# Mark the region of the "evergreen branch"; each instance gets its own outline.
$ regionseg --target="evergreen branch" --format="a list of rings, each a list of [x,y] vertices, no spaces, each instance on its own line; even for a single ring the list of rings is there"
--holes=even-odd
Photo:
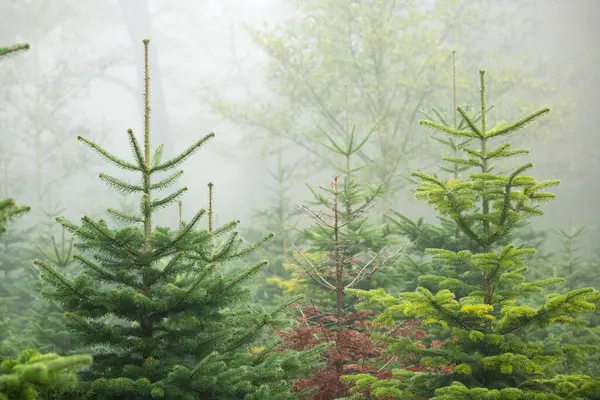
[[[485,133],[480,130],[475,124],[475,122],[462,107],[457,107],[457,110],[463,119],[467,124],[472,131],[473,134],[469,135],[461,135],[464,136],[475,137],[480,139],[484,139]],[[485,112],[482,112],[480,116],[482,121],[484,126],[485,122]],[[483,104],[481,108],[484,108]]]
[[[44,262],[38,259],[33,261],[33,264],[40,267],[51,276],[65,287],[67,288],[74,294],[81,298],[85,298],[84,294],[71,285],[67,278],[62,274],[54,270],[51,266]]]
[[[318,201],[317,203],[313,202],[310,204],[317,205],[315,204],[320,204],[326,207],[329,207],[330,202],[329,201],[326,197],[322,195],[315,190],[307,183],[305,185],[309,190],[311,193]],[[304,206],[300,205],[297,207],[301,208]]]
[[[145,189],[141,186],[135,185],[130,184],[124,181],[104,174],[105,173],[99,173],[99,179],[103,181],[120,192],[124,194],[130,194],[136,192],[144,192]]]
[[[432,109],[432,110],[438,119],[442,124],[446,126],[450,126],[450,125],[445,119],[445,118],[437,109],[433,108]],[[433,119],[426,115],[430,120]]]
[[[82,256],[76,254],[72,257],[79,261],[83,264],[89,268],[102,280],[109,283],[114,282],[118,282],[135,289],[142,290],[144,288],[135,282],[134,278],[130,277],[122,276],[117,276],[105,271],[99,266],[87,259]]]
[[[81,219],[93,228],[105,238],[107,239],[117,247],[123,250],[130,255],[134,257],[139,257],[139,252],[133,249],[125,243],[123,243],[115,237],[108,231],[99,224],[92,220],[86,216]]]
[[[78,136],[77,139],[85,144],[90,148],[113,164],[127,170],[136,171],[142,171],[139,166],[129,163],[109,153],[105,150],[96,144],[86,139],[81,136]]]
[[[375,132],[376,128],[378,125],[378,123],[375,123],[371,129],[362,141],[355,147],[353,149],[351,153],[351,154],[359,151],[367,142]]]
[[[583,311],[591,312],[596,308],[595,304],[600,298],[600,293],[592,288],[589,287],[573,290],[564,295],[556,295],[550,299],[552,303],[549,302],[536,311],[534,315],[522,315],[513,319],[510,324],[498,327],[499,334],[504,334],[513,333],[518,330],[534,323],[541,325],[546,322],[553,323],[569,323],[567,314],[580,313]],[[561,316],[564,320],[554,321],[547,321],[558,311],[564,312]]]
[[[164,246],[153,251],[152,256],[156,258],[162,257],[168,250],[174,247],[183,239],[187,237],[189,233],[193,228],[198,221],[206,212],[204,209],[201,209],[192,219],[189,223],[184,225],[177,235],[177,236]]]
[[[445,140],[434,136],[430,138],[430,139],[435,141],[439,143],[449,147],[453,147],[451,140]]]
[[[56,217],[55,220],[63,227],[68,231],[73,234],[76,234],[83,237],[89,237],[89,233],[82,232],[79,228],[80,227],[62,217]]]
[[[199,371],[210,361],[211,361],[219,356],[219,354],[217,351],[213,351],[208,355],[201,360],[194,368],[187,379],[187,381],[192,381],[192,380]]]
[[[130,215],[120,211],[111,208],[107,208],[107,212],[116,217],[120,220],[125,222],[136,223],[142,223],[144,222],[143,218]]]
[[[185,171],[181,170],[164,179],[158,182],[151,185],[150,186],[150,190],[161,190],[166,188],[172,184],[174,182],[180,177],[181,177]]]
[[[497,128],[495,128],[490,131],[486,132],[485,136],[487,139],[502,135],[508,133],[512,132],[518,129],[531,122],[535,119],[541,116],[550,112],[550,108],[544,108],[533,113],[509,125],[504,126]]]
[[[451,157],[447,156],[442,158],[444,162],[445,161],[450,163],[464,165],[472,167],[474,166],[477,167],[483,167],[483,163],[482,162],[475,159],[466,159],[458,157]]]
[[[512,184],[516,177],[523,172],[533,167],[533,163],[528,163],[518,168],[509,176],[508,181],[505,187],[504,194],[504,201],[502,206],[501,215],[499,219],[498,225],[504,226],[508,217],[508,211],[510,206],[511,190]],[[488,243],[493,243],[502,233],[500,232],[496,232],[490,236],[490,242]]]
[[[131,147],[135,157],[137,159],[140,170],[147,172],[147,169],[145,160],[138,142],[137,139],[134,134],[132,129],[128,129],[127,131]]]
[[[473,240],[478,243],[483,245],[482,237],[481,239],[471,228],[465,219],[461,214],[458,206],[456,197],[453,194],[447,187],[444,182],[434,177],[419,171],[413,171],[410,176],[414,176],[431,183],[439,187],[443,190],[450,201],[453,208],[456,214],[454,218],[461,228],[466,235]]]
[[[267,265],[268,265],[268,261],[260,261],[255,264],[242,273],[236,278],[235,278],[227,285],[223,291],[224,292],[235,286],[245,279],[246,279],[255,272]]]
[[[161,142],[157,147],[152,158],[152,162],[151,164],[152,168],[156,168],[160,163],[162,157],[164,146]]]
[[[0,235],[6,231],[6,225],[15,218],[22,216],[30,211],[30,207],[26,206],[16,206],[12,199],[0,199]]]
[[[234,351],[239,348],[248,343],[249,343],[251,338],[256,336],[256,334],[261,332],[265,326],[269,325],[268,320],[273,320],[276,315],[280,313],[286,308],[302,299],[305,296],[299,295],[278,306],[272,311],[268,315],[269,319],[265,318],[253,329],[253,331],[241,337],[236,343],[223,352],[228,353]],[[263,357],[273,349],[275,349],[279,343],[275,343],[270,349],[264,351],[261,355]],[[255,360],[255,364],[259,363],[259,360]]]
[[[213,231],[212,234],[213,237],[217,237],[231,230],[236,228],[239,224],[241,220],[235,220],[229,222]]]
[[[215,270],[217,264],[212,263],[209,268],[205,268],[204,273],[200,275],[196,281],[186,292],[186,297],[182,296],[172,305],[166,310],[161,314],[168,315],[174,312],[182,302],[186,300],[187,296],[189,296],[192,292],[196,290],[200,284],[206,277],[211,272]]]
[[[241,257],[250,253],[254,251],[264,245],[267,241],[272,239],[275,235],[271,232],[270,232],[258,241],[252,244],[245,247],[240,251],[235,254],[234,257]]]
[[[211,256],[211,261],[215,262],[214,261],[222,259],[223,257],[227,255],[229,251],[233,248],[235,243],[236,243],[236,239],[238,239],[239,233],[237,232],[233,232],[229,237],[226,242],[222,245],[217,254]]]
[[[433,121],[423,120],[419,120],[419,124],[423,126],[428,127],[432,129],[443,131],[449,134],[462,137],[479,138],[477,134],[470,131],[454,129],[454,128],[437,123]]]
[[[155,167],[151,168],[150,172],[164,171],[175,168],[191,155],[197,151],[208,139],[212,138],[216,135],[211,132],[191,146],[178,156]]]
[[[153,285],[161,279],[169,274],[173,268],[177,265],[177,263],[181,257],[186,253],[182,252],[178,252],[171,258],[167,264],[163,269],[160,274],[153,279],[148,282],[148,286],[152,286]]]
[[[315,140],[315,142],[321,144],[322,146],[335,153],[343,155],[347,155],[347,152],[341,148],[329,134],[323,129],[319,127],[319,129],[326,137],[329,140],[333,147],[332,147],[321,141],[317,140]]]
[[[0,57],[7,55],[11,53],[14,53],[22,51],[27,50],[31,47],[28,43],[21,43],[19,44],[15,44],[5,47],[0,47]]]
[[[153,209],[162,208],[166,207],[176,201],[178,197],[186,191],[188,190],[187,186],[178,190],[172,194],[162,199],[154,200],[151,203],[151,208]]]

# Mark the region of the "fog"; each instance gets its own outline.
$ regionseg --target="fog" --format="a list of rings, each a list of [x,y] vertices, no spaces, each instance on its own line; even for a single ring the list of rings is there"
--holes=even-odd
[[[358,399],[543,398],[580,400],[598,398],[600,314],[600,226],[599,199],[600,99],[599,0],[0,0],[0,399],[287,399],[291,400]]]
[[[183,201],[183,214],[189,217],[206,204],[206,183],[214,182],[218,221],[242,218],[242,228],[253,225],[251,210],[268,208],[266,186],[273,183],[267,172],[277,160],[263,150],[274,148],[274,135],[249,124],[238,123],[215,110],[215,92],[234,109],[239,104],[275,106],[286,100],[267,83],[271,75],[281,72],[272,68],[272,58],[253,39],[249,29],[268,30],[286,26],[289,18],[305,18],[292,1],[275,0],[133,1],[26,1],[0,0],[0,44],[28,42],[32,49],[2,61],[0,95],[1,195],[33,207],[28,222],[40,217],[41,209],[60,211],[69,218],[103,214],[106,208],[117,206],[122,199],[96,178],[100,171],[124,178],[128,175],[107,164],[75,140],[78,135],[94,140],[124,159],[130,156],[125,130],[143,134],[142,75],[143,38],[150,38],[151,120],[152,143],[165,142],[165,153],[169,158],[211,131],[217,134],[182,168],[186,171],[181,181],[190,188]],[[478,69],[486,69],[489,80],[489,103],[496,106],[495,120],[511,119],[502,113],[517,104],[529,112],[548,105],[554,117],[547,125],[531,125],[522,136],[522,144],[530,149],[537,179],[560,178],[556,201],[543,207],[546,215],[535,223],[544,228],[565,228],[570,222],[575,226],[598,227],[598,171],[600,80],[598,67],[597,22],[600,18],[600,3],[592,0],[445,2],[457,25],[471,26],[457,37],[452,31],[442,38],[447,57],[424,66],[426,75],[450,66],[450,50],[456,50],[459,80],[474,91],[459,95],[459,103],[477,106]],[[382,209],[392,207],[414,216],[433,216],[426,206],[413,200],[412,185],[401,180],[413,169],[430,169],[438,165],[441,151],[429,140],[427,155],[399,163],[394,174],[400,188]],[[300,204],[311,196],[304,182],[316,186],[325,182],[335,173],[324,166],[304,169],[292,183],[293,203]],[[451,109],[451,80],[445,87],[434,84],[432,96],[410,106],[427,111],[434,107]],[[289,135],[300,135],[302,130],[318,131],[309,110],[320,105],[307,104]],[[285,160],[304,159],[309,166],[315,162],[298,143],[288,139]],[[350,122],[357,125],[357,131],[366,132],[375,121],[366,120],[359,109],[350,109]],[[360,105],[351,83],[340,78],[332,92],[343,93],[347,86],[351,104]],[[500,93],[495,76],[514,75],[514,90]],[[176,207],[163,211],[158,223],[173,225],[178,219]],[[405,57],[418,57],[429,52],[429,48],[409,49]],[[415,136],[432,136],[425,128],[415,126]],[[435,5],[431,1],[420,4],[426,8]],[[416,39],[412,46],[424,45]]]

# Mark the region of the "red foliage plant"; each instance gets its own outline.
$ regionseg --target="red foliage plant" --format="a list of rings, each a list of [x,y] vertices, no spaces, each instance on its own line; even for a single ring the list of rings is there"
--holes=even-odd
[[[336,332],[336,316],[321,313],[318,307],[314,306],[296,306],[301,312],[300,325],[294,330],[277,332],[284,341],[282,345],[289,349],[298,350],[305,350],[322,343],[327,343],[331,345],[325,353],[325,367],[308,378],[296,380],[294,389],[298,391],[314,387],[317,391],[307,400],[328,400],[346,396],[349,388],[339,380],[341,376],[362,373],[370,374],[380,379],[388,379],[392,377],[391,368],[405,368],[412,371],[423,371],[434,370],[410,362],[411,355],[407,354],[401,361],[397,356],[391,358],[383,353],[387,345],[373,341],[371,332],[377,331],[393,337],[409,337],[418,346],[423,348],[427,346],[421,341],[429,337],[424,330],[419,329],[420,321],[406,321],[400,327],[388,328],[377,328],[368,318],[377,314],[367,311],[361,311],[344,316],[342,333]],[[449,373],[453,365],[436,371],[442,373]],[[438,347],[442,342],[434,340],[430,342],[430,347]]]

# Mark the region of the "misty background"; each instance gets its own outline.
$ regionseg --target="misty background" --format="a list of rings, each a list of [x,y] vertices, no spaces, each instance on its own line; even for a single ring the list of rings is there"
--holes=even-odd
[[[141,136],[143,130],[142,97],[142,39],[150,38],[152,127],[153,146],[164,141],[166,158],[172,157],[211,131],[217,134],[185,166],[181,184],[190,187],[184,198],[183,214],[188,218],[207,204],[207,182],[214,182],[217,223],[240,217],[242,229],[252,226],[251,211],[266,208],[269,172],[277,158],[266,151],[276,145],[271,136],[255,126],[238,123],[217,110],[222,98],[231,104],[279,105],[281,98],[268,83],[273,71],[270,57],[252,36],[251,29],[268,32],[287,25],[287,20],[308,18],[297,8],[294,0],[207,0],[163,1],[125,0],[87,1],[65,0],[49,1],[0,0],[0,43],[30,42],[31,50],[3,61],[0,71],[0,197],[10,197],[33,208],[25,223],[42,217],[42,210],[75,219],[85,214],[102,215],[105,209],[126,202],[97,179],[99,171],[128,180],[128,175],[108,165],[77,141],[77,135],[96,141],[112,153],[127,159],[131,155],[125,132],[129,127]],[[547,216],[534,221],[544,229],[567,228],[569,224],[597,229],[600,224],[598,194],[600,99],[598,28],[600,2],[593,0],[483,1],[428,1],[417,2],[424,10],[441,4],[460,17],[455,24],[470,27],[465,34],[444,36],[447,57],[423,66],[433,79],[439,69],[451,70],[450,50],[456,50],[458,77],[474,91],[457,95],[459,104],[477,105],[478,69],[486,69],[489,83],[488,102],[496,107],[491,123],[510,118],[501,112],[518,104],[528,113],[547,106],[552,109],[552,121],[542,127],[535,124],[524,130],[520,144],[533,150],[527,158],[536,163],[532,174],[539,179],[561,179],[556,201],[542,207]],[[420,156],[399,164],[395,174],[399,194],[384,204],[411,216],[434,217],[428,207],[413,200],[412,185],[401,178],[413,169],[433,169],[439,164],[441,149],[427,139]],[[306,169],[292,181],[293,202],[299,204],[311,197],[305,182],[315,186],[325,183],[335,173],[324,166]],[[534,76],[545,91],[526,90],[501,93],[494,78],[509,72],[516,76]],[[433,94],[417,106],[425,111],[435,107],[451,108],[452,81],[445,86],[436,84]],[[286,160],[305,160],[308,166],[316,164],[301,146],[290,140],[285,152]],[[351,124],[356,124],[359,136],[367,132],[374,123],[349,110]],[[163,211],[158,223],[175,226],[179,218],[176,207]],[[311,118],[301,119],[294,132],[317,131]],[[341,94],[346,86],[351,99],[353,82],[340,79],[335,92]],[[424,139],[433,135],[417,124],[414,134]],[[430,51],[429,47],[412,48],[411,58]],[[467,14],[475,8],[482,18],[476,19]],[[306,103],[306,113],[320,105]],[[422,23],[436,27],[435,17]]]

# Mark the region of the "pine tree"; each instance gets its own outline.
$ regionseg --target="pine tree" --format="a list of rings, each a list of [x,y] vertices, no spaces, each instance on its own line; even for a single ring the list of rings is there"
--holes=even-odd
[[[163,161],[161,144],[151,154],[148,58],[148,40],[144,40],[145,57],[144,138],[141,145],[131,129],[127,132],[133,155],[133,163],[119,158],[81,136],[77,138],[104,158],[125,170],[139,173],[140,184],[135,184],[101,173],[100,179],[122,193],[141,194],[138,216],[109,208],[109,213],[129,224],[124,227],[111,228],[106,221],[83,217],[80,226],[58,217],[57,221],[77,238],[75,259],[84,270],[72,279],[44,261],[36,259],[35,264],[41,269],[45,296],[61,305],[77,341],[95,351],[94,364],[81,374],[82,381],[76,389],[64,393],[60,399],[244,399],[293,398],[290,379],[304,374],[318,359],[312,353],[276,352],[277,343],[272,340],[261,346],[250,347],[270,326],[281,328],[285,321],[279,316],[285,305],[270,313],[247,301],[249,292],[240,285],[267,263],[262,261],[229,275],[222,273],[224,264],[252,252],[273,235],[267,235],[260,242],[244,247],[235,229],[240,221],[233,221],[212,231],[196,227],[206,212],[201,209],[189,222],[182,222],[177,229],[152,226],[156,211],[173,203],[186,191],[184,187],[162,198],[156,197],[156,192],[172,185],[183,174],[180,170],[157,182],[153,179],[157,174],[174,170],[215,134],[209,134],[172,159]]]
[[[481,117],[479,125],[461,106],[457,109],[469,128],[460,130],[432,121],[421,121],[422,125],[445,132],[454,137],[471,138],[477,146],[464,147],[462,157],[444,157],[444,161],[469,166],[472,171],[468,179],[440,179],[420,171],[411,174],[420,181],[415,197],[426,201],[442,216],[451,219],[460,230],[478,244],[478,251],[466,250],[427,249],[427,253],[441,264],[463,269],[478,280],[478,284],[450,277],[438,276],[434,291],[419,285],[416,291],[403,293],[398,299],[381,291],[352,291],[372,303],[385,305],[386,309],[377,319],[378,323],[389,324],[399,317],[417,318],[428,324],[438,325],[451,338],[435,348],[421,349],[407,342],[396,346],[397,354],[413,353],[421,365],[456,364],[451,374],[395,372],[395,379],[384,382],[371,382],[366,386],[362,376],[349,376],[343,380],[357,383],[356,390],[368,387],[381,398],[385,393],[393,398],[406,398],[411,395],[438,400],[464,399],[585,399],[598,392],[600,382],[595,376],[558,374],[549,368],[567,356],[584,355],[586,347],[571,345],[551,347],[527,340],[527,332],[557,324],[578,325],[577,315],[594,310],[600,294],[592,288],[575,289],[564,294],[550,293],[543,305],[533,306],[527,299],[549,287],[562,283],[563,279],[551,277],[537,281],[526,281],[527,256],[535,253],[534,249],[499,244],[525,216],[542,215],[538,204],[552,199],[555,195],[542,191],[559,183],[555,180],[538,182],[532,177],[523,174],[534,166],[528,162],[505,173],[492,172],[493,162],[528,153],[525,149],[511,150],[508,142],[492,148],[492,139],[512,134],[550,110],[542,109],[511,124],[500,122],[490,129],[487,124],[484,71],[480,71],[480,103]],[[455,292],[467,290],[468,294],[458,299]]]

